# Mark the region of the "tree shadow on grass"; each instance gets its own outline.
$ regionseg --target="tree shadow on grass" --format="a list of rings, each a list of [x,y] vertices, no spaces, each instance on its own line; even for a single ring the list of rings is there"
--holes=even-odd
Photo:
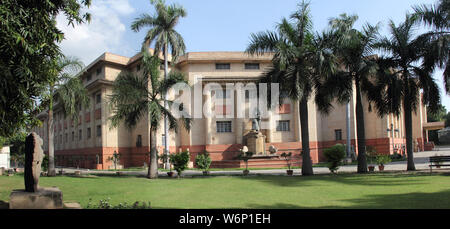
[[[293,204],[279,203],[271,205],[262,205],[252,204],[248,205],[249,208],[266,209],[450,209],[450,190],[443,191],[430,193],[416,193],[418,192],[402,194],[390,194],[368,195],[363,198],[342,200],[342,201],[351,203],[351,206],[331,206],[309,207]]]
[[[411,174],[379,173],[381,174],[348,174],[330,175],[298,176],[289,177],[285,176],[250,176],[246,177],[242,176],[239,178],[254,180],[273,185],[288,187],[302,187],[314,185],[314,186],[329,185],[326,183],[338,183],[348,185],[380,186],[391,186],[414,185],[428,184],[419,178],[431,175],[418,173]]]

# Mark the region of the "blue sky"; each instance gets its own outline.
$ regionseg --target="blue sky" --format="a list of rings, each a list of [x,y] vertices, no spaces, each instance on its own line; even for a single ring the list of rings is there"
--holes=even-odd
[[[249,42],[249,37],[251,33],[273,29],[276,24],[284,17],[288,17],[295,9],[300,0],[174,0],[165,0],[169,3],[178,3],[185,7],[188,13],[187,17],[182,19],[177,28],[178,32],[184,37],[188,52],[203,51],[244,51]],[[154,12],[149,0],[94,0],[89,10],[93,15],[93,21],[88,25],[81,25],[74,28],[67,27],[63,17],[58,17],[58,25],[66,34],[66,40],[60,45],[65,55],[79,56],[87,65],[104,52],[110,52],[126,56],[132,56],[139,51],[145,32],[135,33],[131,31],[130,26],[133,20],[143,13],[150,13]],[[411,5],[435,3],[435,0],[378,0],[374,1],[364,0],[311,0],[311,9],[315,31],[321,31],[327,27],[328,21],[331,17],[335,17],[342,13],[356,14],[360,17],[355,27],[361,28],[364,23],[368,22],[372,24],[381,23],[382,28],[380,32],[383,36],[388,34],[387,24],[391,18],[397,24],[403,21],[406,13],[412,11]],[[450,110],[450,97],[443,92],[442,71],[438,71],[435,75],[441,89],[442,103]]]

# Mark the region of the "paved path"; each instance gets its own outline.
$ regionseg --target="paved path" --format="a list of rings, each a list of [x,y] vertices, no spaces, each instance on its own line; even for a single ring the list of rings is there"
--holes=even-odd
[[[450,146],[441,146],[436,148],[432,151],[420,152],[414,154],[414,158],[415,164],[417,170],[428,170],[429,166],[428,157],[436,155],[443,155],[450,156]],[[250,174],[261,175],[286,175],[286,169],[255,170],[249,169],[251,170]],[[407,161],[401,161],[399,162],[393,162],[385,166],[385,171],[406,171],[407,165]],[[242,170],[227,170],[225,171],[211,171],[210,173],[213,175],[237,175],[242,174]],[[83,174],[114,174],[114,171],[99,171],[83,169],[79,169]],[[340,167],[339,172],[357,172],[357,165],[347,165]],[[120,171],[124,174],[128,175],[145,176],[148,172],[143,170],[144,171]],[[325,167],[314,167],[313,169],[315,174],[326,174],[330,173],[329,169]],[[188,170],[183,173],[185,177],[186,176],[202,175],[202,171],[192,170]],[[78,169],[71,168],[64,168],[65,173],[73,173]],[[301,175],[301,169],[294,169],[294,175]],[[160,170],[159,175],[162,176],[167,176],[167,172],[161,172]]]

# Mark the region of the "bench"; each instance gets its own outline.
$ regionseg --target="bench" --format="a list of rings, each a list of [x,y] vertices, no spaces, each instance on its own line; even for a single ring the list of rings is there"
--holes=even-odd
[[[450,164],[441,164],[444,162],[450,162],[450,156],[433,156],[428,158],[430,163],[429,168],[430,166],[430,172],[432,172],[432,167],[439,167],[450,166]]]

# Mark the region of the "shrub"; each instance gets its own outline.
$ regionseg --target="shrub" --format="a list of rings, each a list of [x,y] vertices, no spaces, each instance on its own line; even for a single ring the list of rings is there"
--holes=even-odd
[[[246,165],[246,169],[244,170],[248,170],[248,160],[255,154],[252,152],[241,152],[241,154],[239,154],[236,158],[236,159],[244,161]]]
[[[340,144],[338,144],[336,145],[331,147],[324,150],[324,155],[326,158],[328,162],[328,167],[332,173],[336,173],[339,168],[340,165],[342,165],[342,160],[344,159],[345,155],[345,149],[344,145]]]
[[[178,174],[178,176],[181,176],[182,172],[188,167],[188,163],[190,159],[190,156],[189,151],[185,151],[181,152],[173,154],[170,155],[170,160]]]
[[[98,205],[92,205],[91,203],[91,199],[89,199],[89,202],[87,208],[99,209],[151,209],[151,203],[149,202],[141,202],[137,201],[133,204],[123,203],[118,203],[120,204],[113,206],[115,205],[110,204],[110,198],[107,199],[101,200],[100,200]]]
[[[287,163],[288,167],[288,170],[291,170],[291,164],[292,156],[292,152],[286,153],[287,152],[283,152],[281,155]]]
[[[377,152],[375,148],[376,147],[370,146],[366,146],[366,156],[367,162],[370,164],[374,164],[372,163],[376,160]]]
[[[405,158],[402,156],[402,155],[395,152],[394,154],[390,155],[390,158],[393,160],[400,160]]]
[[[42,162],[41,167],[42,171],[47,172],[48,170],[49,160],[48,155],[45,155]]]
[[[376,161],[378,165],[384,165],[390,163],[392,161],[389,155],[386,155],[380,154],[376,156]]]
[[[208,152],[206,152],[202,154],[198,154],[196,157],[195,162],[198,168],[204,171],[207,171],[209,168],[212,162],[211,158],[210,157]]]

